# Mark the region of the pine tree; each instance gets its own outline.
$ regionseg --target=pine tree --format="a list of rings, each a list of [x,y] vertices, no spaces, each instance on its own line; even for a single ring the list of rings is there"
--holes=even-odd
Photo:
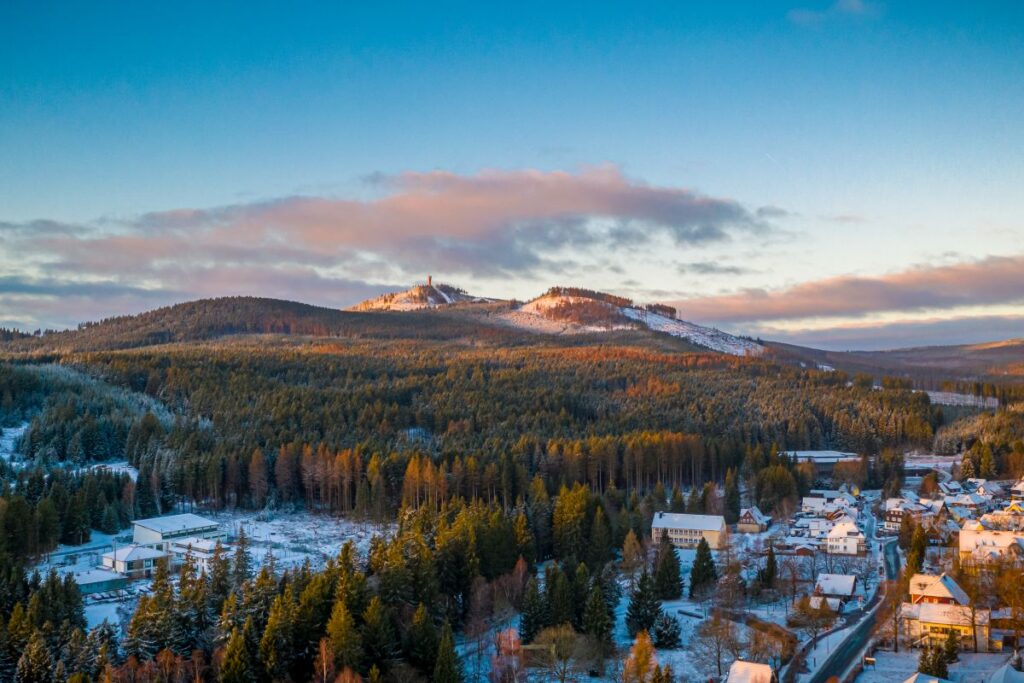
[[[655,562],[655,572],[654,576],[655,588],[658,599],[663,600],[675,600],[681,598],[683,587],[680,564],[674,547],[666,534],[662,534]]]
[[[443,627],[433,674],[433,683],[463,683],[463,674],[460,663],[455,651],[453,634],[450,625],[446,622]]]
[[[976,473],[972,454],[969,452],[965,452],[962,457],[960,471],[960,480],[965,481],[968,479],[976,478]],[[925,655],[922,652],[922,657]]]
[[[632,637],[641,631],[650,631],[661,612],[660,604],[657,598],[655,586],[653,580],[648,573],[643,572],[631,597],[626,616],[626,622],[628,633]]]
[[[777,571],[777,560],[772,546],[769,546],[768,553],[766,559],[765,567],[759,570],[757,577],[759,582],[763,587],[768,588],[774,587]]]
[[[359,669],[362,658],[362,643],[360,633],[356,628],[352,617],[343,599],[338,599],[334,604],[330,618],[328,622],[326,632],[334,658],[334,663],[338,670],[342,670],[346,668]]]
[[[681,643],[681,628],[678,620],[668,614],[662,612],[656,620],[651,633],[655,646],[660,649],[674,649],[680,647]]]
[[[531,577],[528,581],[525,590],[520,629],[522,642],[527,644],[531,643],[538,633],[548,625],[546,604],[540,594],[538,583],[535,577]]]
[[[556,566],[552,565],[547,575],[546,580],[545,600],[547,604],[550,625],[554,626],[566,623],[571,623],[575,612],[573,598],[572,588],[564,572]]]
[[[588,550],[588,560],[595,571],[607,561],[613,549],[612,538],[602,506],[598,505],[595,510],[591,526],[590,538]]]
[[[232,568],[232,587],[234,591],[241,591],[246,582],[252,577],[252,563],[248,539],[244,530],[244,526],[240,526],[237,538]]]
[[[585,563],[582,562],[577,565],[572,582],[571,586],[573,605],[573,610],[572,625],[576,631],[581,631],[584,611],[588,598],[590,586],[590,576]]]
[[[294,597],[291,586],[274,600],[259,645],[259,654],[264,671],[274,680],[283,680],[290,670],[296,651],[294,640],[296,609]]]
[[[241,630],[235,629],[231,633],[226,646],[223,659],[221,663],[218,679],[220,683],[250,683],[256,679],[256,673],[252,664],[251,655],[247,648],[246,639]]]
[[[691,570],[689,595],[692,599],[699,591],[709,585],[713,585],[717,580],[717,572],[707,540],[702,537],[698,544],[694,562]]]
[[[426,676],[433,672],[436,661],[439,640],[436,629],[424,604],[420,603],[414,615],[407,636],[406,656],[409,662]]]
[[[52,659],[41,631],[36,631],[29,640],[27,646],[18,661],[15,677],[16,683],[53,683],[52,669],[53,665]]]
[[[363,615],[362,640],[365,654],[369,664],[379,666],[383,671],[396,652],[396,647],[394,631],[388,611],[378,596],[373,596]]]
[[[948,633],[947,638],[943,646],[943,655],[947,664],[952,664],[958,660],[960,645],[960,635],[957,630],[951,629]]]

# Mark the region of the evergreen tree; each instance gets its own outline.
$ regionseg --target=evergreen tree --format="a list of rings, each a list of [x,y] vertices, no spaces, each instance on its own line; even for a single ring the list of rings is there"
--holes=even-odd
[[[51,656],[41,631],[36,631],[30,639],[27,646],[18,661],[15,677],[16,683],[53,683],[52,662]]]
[[[717,581],[717,572],[707,540],[702,537],[698,544],[694,562],[691,569],[689,595],[692,599],[699,591]]]
[[[741,505],[740,496],[735,469],[729,469],[726,474],[724,486],[724,513],[725,521],[729,524],[733,524],[737,522],[739,518]]]
[[[252,683],[256,678],[256,672],[252,662],[252,657],[247,647],[246,640],[242,630],[234,629],[228,639],[220,669],[218,679],[220,683]]]
[[[583,616],[583,632],[590,637],[602,660],[613,651],[612,635],[613,621],[608,612],[604,596],[599,585],[596,581],[588,597]]]
[[[573,593],[568,579],[563,571],[556,566],[552,565],[546,577],[545,599],[547,604],[550,625],[554,626],[572,622],[575,612]]]
[[[374,596],[371,600],[363,614],[362,640],[367,663],[378,666],[382,670],[386,669],[389,662],[396,654],[396,647],[394,631],[388,611],[378,596]]]
[[[680,647],[681,643],[681,628],[678,620],[668,614],[662,612],[655,621],[651,634],[655,646],[660,649],[674,649]]]
[[[676,552],[667,535],[663,533],[660,540],[657,554],[655,560],[655,571],[654,576],[655,588],[658,599],[663,600],[675,600],[681,598],[683,588],[680,564]]]
[[[769,547],[764,568],[760,569],[757,576],[758,581],[763,587],[768,588],[774,587],[777,573],[777,560],[772,546]]]
[[[433,674],[433,683],[463,683],[463,674],[460,663],[455,651],[453,634],[450,625],[446,622],[443,627]]]
[[[600,567],[610,556],[613,549],[612,539],[605,514],[602,506],[597,504],[592,521],[588,551],[588,560],[594,570]]]
[[[326,632],[334,658],[335,665],[338,670],[343,670],[347,667],[356,670],[360,668],[362,657],[362,642],[360,634],[356,628],[352,617],[343,599],[337,599],[335,603],[328,623]]]
[[[283,680],[290,671],[295,654],[294,633],[296,614],[296,606],[291,586],[274,600],[259,645],[259,654],[263,669],[273,680]]]
[[[245,532],[244,526],[240,526],[237,537],[232,568],[232,587],[234,591],[241,591],[246,582],[252,577],[252,563],[248,539]]]
[[[947,638],[943,646],[943,655],[947,664],[952,664],[958,660],[960,645],[960,635],[957,630],[951,629],[948,633]]]
[[[654,582],[650,575],[645,571],[641,576],[631,597],[626,616],[626,623],[628,632],[631,638],[641,631],[650,631],[661,612],[660,604],[657,597]]]
[[[520,629],[521,641],[527,644],[531,643],[538,633],[548,625],[546,605],[540,593],[536,577],[532,577],[528,580],[525,591]]]
[[[409,662],[426,676],[433,672],[436,661],[439,642],[437,631],[424,604],[420,603],[414,615],[407,636],[406,656]]]

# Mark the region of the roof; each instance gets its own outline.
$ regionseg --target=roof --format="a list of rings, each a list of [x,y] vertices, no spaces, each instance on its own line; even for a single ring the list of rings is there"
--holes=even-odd
[[[854,453],[836,451],[832,450],[799,450],[795,451],[787,451],[785,454],[791,457],[795,456],[798,460],[805,461],[822,462],[822,463],[843,461],[844,460],[859,459],[858,455]]]
[[[730,668],[724,683],[771,683],[773,679],[773,673],[771,667],[766,664],[736,660]]]
[[[192,537],[189,538],[175,539],[172,545],[180,547],[186,547],[192,550],[211,553],[216,549],[217,541]]]
[[[151,518],[134,521],[134,525],[158,532],[163,533],[218,526],[216,522],[190,513]]]
[[[815,590],[827,595],[836,596],[852,596],[854,592],[857,578],[855,575],[832,574],[824,573],[818,575]]]
[[[841,605],[841,600],[837,598],[818,596],[811,596],[809,599],[810,606],[815,609],[820,609],[823,602],[832,612],[838,612]]]
[[[117,561],[135,561],[149,559],[156,559],[165,557],[165,553],[148,547],[136,545],[127,545],[106,553],[102,556],[105,558],[111,558]]]
[[[904,617],[934,624],[967,626],[972,624],[972,612],[970,607],[959,605],[928,603],[922,603],[914,604],[904,603],[902,610]],[[990,611],[986,609],[977,609],[973,616],[973,623],[982,626],[988,625],[990,618]]]
[[[725,524],[724,517],[719,515],[701,515],[677,513],[668,513],[660,512],[655,514],[652,524],[653,529],[688,529],[704,531],[721,531]]]
[[[70,573],[78,585],[83,586],[117,580],[122,580],[126,578],[125,575],[105,569],[95,568],[86,571]]]
[[[953,683],[950,680],[934,676],[929,674],[916,673],[902,682],[904,683]]]
[[[918,573],[913,576],[909,583],[909,591],[912,596],[918,596],[953,599],[958,605],[970,605],[970,598],[954,579],[946,574],[936,575],[922,574]]]
[[[768,524],[771,518],[760,511],[756,505],[751,507],[742,509],[740,513],[740,518],[742,518],[749,512],[754,521],[759,524]]]
[[[835,538],[843,538],[847,537],[856,538],[864,538],[864,536],[856,526],[851,522],[844,521],[836,524],[830,531],[828,535],[830,539]]]
[[[1024,683],[1024,672],[1014,670],[1008,662],[998,669],[987,679],[987,683]]]

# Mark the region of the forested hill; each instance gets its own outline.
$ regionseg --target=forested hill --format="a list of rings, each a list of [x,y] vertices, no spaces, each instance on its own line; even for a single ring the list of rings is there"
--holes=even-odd
[[[202,341],[235,334],[281,334],[324,337],[328,336],[443,339],[471,336],[509,337],[509,342],[522,335],[460,317],[431,312],[383,313],[367,313],[351,312],[290,301],[255,297],[224,297],[199,300],[161,308],[134,316],[121,316],[84,324],[73,330],[46,333],[41,336],[12,336],[0,339],[0,350],[12,353],[33,352],[42,354],[124,349],[179,342]]]

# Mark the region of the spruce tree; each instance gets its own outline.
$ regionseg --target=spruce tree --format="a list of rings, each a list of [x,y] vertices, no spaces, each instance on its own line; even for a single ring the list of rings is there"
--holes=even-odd
[[[699,591],[709,585],[713,585],[717,580],[717,572],[707,540],[702,537],[698,544],[695,559],[691,569],[689,595],[692,599]]]
[[[655,646],[660,649],[674,649],[680,647],[681,643],[681,628],[678,620],[668,614],[662,612],[655,621],[651,634]]]
[[[290,587],[274,600],[259,645],[259,655],[264,670],[272,680],[284,680],[291,669],[296,649],[294,641],[295,615],[295,601]]]
[[[741,505],[740,496],[735,469],[729,469],[726,474],[724,486],[724,513],[725,521],[729,524],[733,524],[737,522],[739,518]]]
[[[683,588],[680,563],[674,547],[666,534],[662,534],[655,561],[655,569],[654,580],[657,597],[661,600],[675,600],[681,598]]]
[[[378,596],[373,596],[363,615],[362,640],[367,663],[378,666],[383,670],[387,668],[388,663],[394,656],[397,651],[394,631],[389,612]]]
[[[538,633],[548,625],[546,605],[540,593],[536,577],[531,577],[528,581],[525,591],[520,629],[521,638],[523,643],[527,644],[531,643]]]
[[[252,577],[252,563],[248,539],[245,532],[244,526],[240,526],[236,541],[236,545],[232,567],[232,588],[236,591],[241,591],[246,582]]]
[[[766,559],[765,567],[758,571],[757,577],[759,582],[763,587],[768,588],[774,587],[777,571],[777,560],[772,546],[769,546],[768,553]]]
[[[18,661],[15,677],[16,683],[49,683],[53,682],[52,669],[53,664],[50,653],[41,631],[35,631]]]
[[[220,683],[250,683],[256,679],[256,675],[242,630],[234,628],[228,640],[220,667],[218,679]]]
[[[334,658],[335,665],[339,671],[347,667],[356,670],[360,668],[362,657],[362,642],[360,634],[355,626],[353,618],[343,599],[338,599],[334,604],[330,618],[327,625],[326,632]]]
[[[612,652],[612,633],[613,623],[612,618],[607,609],[606,603],[599,584],[595,582],[587,600],[583,616],[583,632],[591,638],[602,660]]]
[[[559,567],[555,567],[547,574],[546,581],[545,599],[547,604],[550,625],[554,626],[572,622],[575,612],[572,588],[570,583],[564,572]]]
[[[958,661],[960,646],[960,635],[957,630],[951,629],[948,633],[947,638],[943,646],[943,655],[948,665]]]
[[[424,604],[420,603],[414,615],[407,636],[406,656],[409,662],[426,676],[430,675],[434,670],[439,642],[437,631]]]
[[[631,597],[626,616],[626,623],[629,636],[634,637],[639,631],[650,631],[661,612],[660,606],[656,593],[654,582],[650,575],[645,571],[641,576]]]
[[[433,674],[433,683],[463,683],[463,674],[460,663],[455,651],[453,634],[450,625],[446,622],[443,627]]]
[[[607,561],[611,554],[613,547],[611,533],[602,506],[598,505],[595,510],[591,526],[588,553],[588,560],[592,569],[596,570]]]

